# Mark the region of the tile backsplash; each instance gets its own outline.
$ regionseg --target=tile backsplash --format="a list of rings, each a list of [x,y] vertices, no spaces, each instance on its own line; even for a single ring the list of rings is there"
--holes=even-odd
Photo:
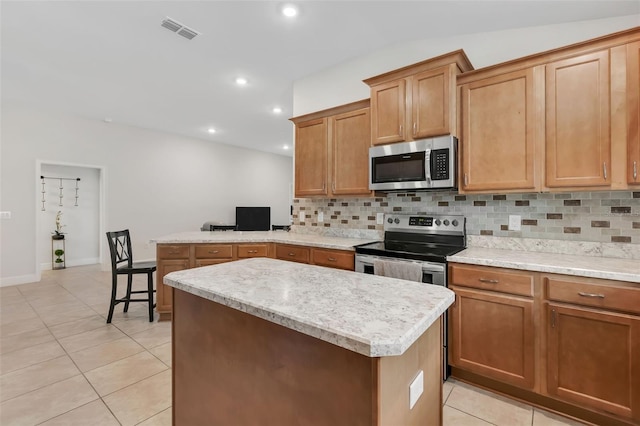
[[[532,193],[497,195],[461,195],[450,192],[423,192],[391,193],[384,197],[337,199],[318,199],[306,198],[294,199],[293,224],[303,227],[314,227],[356,229],[382,231],[384,226],[376,224],[376,213],[452,213],[465,215],[467,219],[467,234],[505,237],[640,244],[640,192],[624,191],[604,191],[599,192],[545,193]],[[521,216],[521,231],[512,231],[508,229],[509,215]],[[303,223],[299,219],[299,212],[304,212],[306,217]],[[318,222],[318,212],[323,212],[324,222]]]

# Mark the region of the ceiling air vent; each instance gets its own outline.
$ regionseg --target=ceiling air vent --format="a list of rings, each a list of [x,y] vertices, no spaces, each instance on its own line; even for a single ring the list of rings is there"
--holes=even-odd
[[[161,26],[186,38],[190,40],[200,34],[198,32],[172,19],[167,17],[161,22]]]

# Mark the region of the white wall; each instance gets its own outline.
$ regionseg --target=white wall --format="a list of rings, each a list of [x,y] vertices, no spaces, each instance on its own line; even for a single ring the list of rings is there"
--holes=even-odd
[[[44,212],[42,208],[41,196],[42,184],[40,179],[36,181],[37,210],[36,219],[39,223],[37,230],[38,261],[43,269],[51,269],[52,256],[51,237],[56,229],[55,222],[58,211],[62,212],[61,221],[63,225],[62,231],[65,235],[65,263],[66,267],[99,263],[101,237],[100,222],[100,170],[96,168],[53,164],[43,162],[40,167],[40,174],[47,177],[81,179],[78,183],[78,198],[76,207],[76,181],[70,180],[62,180],[62,206],[60,206],[60,181],[55,179],[45,179],[45,193]]]
[[[369,87],[362,80],[443,54],[460,49],[464,50],[476,70],[480,68],[601,36],[640,25],[640,15],[563,24],[465,35],[445,38],[420,40],[396,45],[322,71],[299,80],[294,83],[294,100],[293,113],[297,116],[370,97]]]
[[[235,206],[271,206],[272,223],[289,223],[289,185],[292,179],[292,161],[290,157],[282,156],[132,127],[38,110],[34,108],[3,103],[1,111],[0,182],[0,211],[12,211],[12,218],[0,221],[0,277],[2,286],[37,280],[36,217],[42,207],[36,204],[37,173],[36,164],[38,159],[69,164],[87,164],[105,168],[105,230],[131,229],[134,255],[137,260],[155,258],[155,246],[146,244],[149,239],[175,232],[197,231],[205,221],[215,220],[225,223],[235,223]],[[104,257],[109,256],[105,237],[102,241]]]

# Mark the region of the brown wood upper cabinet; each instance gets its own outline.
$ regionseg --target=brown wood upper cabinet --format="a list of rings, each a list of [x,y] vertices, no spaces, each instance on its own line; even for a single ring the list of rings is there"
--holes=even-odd
[[[638,103],[639,92],[640,30],[636,28],[592,40],[485,68],[458,76],[460,107],[460,182],[459,189],[461,193],[627,189],[630,184],[639,184],[640,151],[639,130],[640,114]]]
[[[628,158],[627,165],[627,182],[632,185],[636,185],[640,184],[640,41],[631,43],[626,46],[626,61],[627,95],[626,99],[627,109],[627,139],[628,145],[627,154]]]
[[[474,69],[464,52],[460,50],[364,80],[371,88],[371,130],[372,144],[377,145],[414,140],[428,137],[449,134],[456,135],[456,74]]]
[[[546,69],[546,185],[550,187],[575,187],[610,186],[612,169],[611,156],[610,122],[611,117],[610,104],[610,82],[609,49],[548,63]]]
[[[540,185],[539,178],[536,168],[540,167],[540,159],[535,155],[542,143],[542,132],[537,130],[539,103],[542,88],[535,74],[542,75],[543,67],[528,68],[473,81],[461,85],[461,130],[462,140],[460,152],[461,176],[460,191],[533,190]]]
[[[368,188],[368,150],[371,144],[369,99],[290,119],[296,124],[295,159],[295,197],[322,196],[367,195],[373,194]]]

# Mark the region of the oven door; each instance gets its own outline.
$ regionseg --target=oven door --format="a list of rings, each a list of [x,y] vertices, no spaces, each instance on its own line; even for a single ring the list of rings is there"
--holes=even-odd
[[[419,261],[422,267],[422,282],[425,283],[446,286],[446,264],[433,262]],[[358,272],[370,274],[375,274],[374,263],[374,259],[379,259],[401,263],[417,262],[407,260],[371,255],[357,254],[355,258],[355,271]]]

